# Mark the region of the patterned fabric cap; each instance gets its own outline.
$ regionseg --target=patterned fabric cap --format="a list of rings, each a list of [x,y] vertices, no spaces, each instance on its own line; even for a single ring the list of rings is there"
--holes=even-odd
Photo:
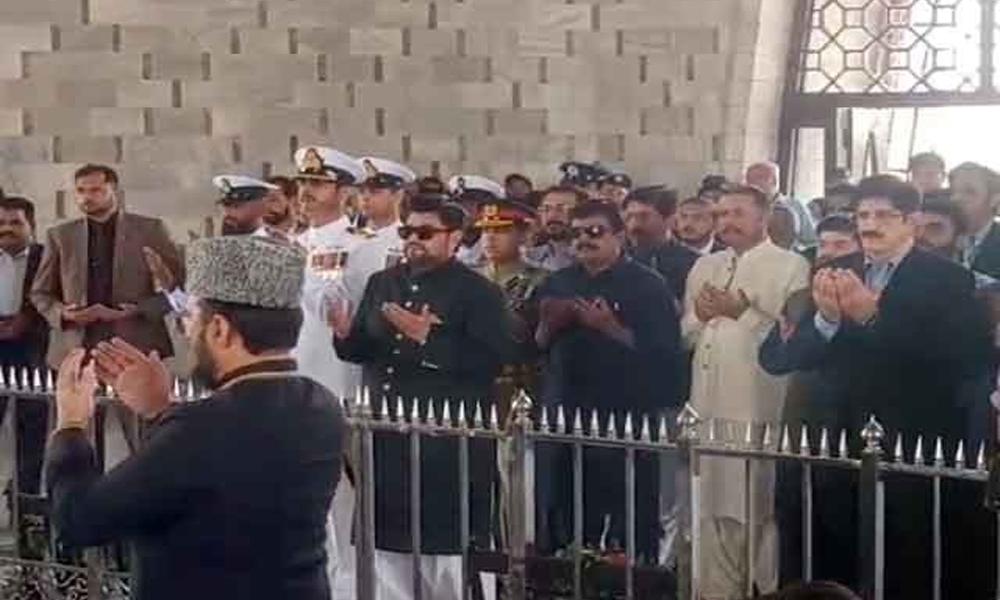
[[[264,308],[279,309],[298,308],[301,302],[306,256],[300,248],[264,237],[246,236],[225,236],[197,241],[191,245],[187,257],[187,287],[189,293],[200,298]]]

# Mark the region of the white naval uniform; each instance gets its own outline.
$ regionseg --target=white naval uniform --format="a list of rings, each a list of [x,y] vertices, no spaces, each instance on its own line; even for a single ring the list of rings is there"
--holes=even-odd
[[[685,340],[695,351],[692,369],[691,402],[703,419],[718,419],[717,434],[726,439],[742,439],[745,431],[738,424],[753,423],[759,426],[780,421],[785,399],[786,378],[769,375],[759,365],[757,358],[758,348],[779,317],[788,296],[809,286],[809,267],[806,259],[767,240],[739,256],[731,249],[703,256],[694,265],[688,279],[682,328]],[[741,589],[742,575],[747,569],[743,544],[744,508],[744,461],[720,458],[703,458],[701,476],[703,548],[700,567],[703,597],[709,600],[744,598],[746,590]],[[755,463],[752,468],[750,494],[756,562],[752,569],[753,578],[764,594],[774,590],[777,584],[777,539],[773,508],[774,464]],[[720,316],[704,323],[695,314],[695,300],[707,282],[724,290],[743,290],[751,306],[736,320]]]
[[[326,320],[327,301],[342,297],[340,282],[323,279],[307,266],[303,295],[303,324],[297,345],[292,354],[298,362],[300,372],[325,386],[338,398],[353,396],[361,380],[360,366],[345,362],[338,358],[333,346],[333,333]],[[348,253],[348,263],[360,238],[351,232],[349,219],[345,216],[333,222],[316,228],[311,228],[298,237],[297,242],[310,253],[325,248],[340,248]]]
[[[348,301],[352,311],[356,310],[362,299],[369,278],[375,273],[386,268],[391,252],[402,252],[402,241],[398,235],[399,221],[386,227],[376,230],[367,236],[359,236],[349,255],[345,269],[336,289],[328,288],[327,295],[333,294]],[[355,596],[355,549],[351,542],[351,535],[355,505],[355,490],[343,476],[335,494],[328,521],[333,526],[328,545],[336,546],[328,549],[328,554],[338,556],[338,563],[330,583],[333,600],[353,600]]]
[[[307,264],[303,292],[303,322],[298,342],[291,355],[297,360],[300,373],[315,380],[327,388],[338,398],[353,396],[360,382],[360,367],[340,360],[333,347],[333,332],[326,319],[326,302],[342,296],[342,288],[339,281],[326,280],[311,270],[311,264]],[[358,237],[352,233],[350,220],[345,216],[337,220],[319,227],[310,228],[299,236],[296,241],[310,254],[316,250],[339,248],[348,252],[348,262],[351,253],[358,242]],[[353,511],[353,492],[345,476],[341,476],[334,498],[334,505],[327,517],[327,575],[332,585],[344,567],[341,562],[352,559],[339,551],[342,536],[349,541],[350,529],[339,535],[334,518],[339,512],[338,507],[348,500]]]

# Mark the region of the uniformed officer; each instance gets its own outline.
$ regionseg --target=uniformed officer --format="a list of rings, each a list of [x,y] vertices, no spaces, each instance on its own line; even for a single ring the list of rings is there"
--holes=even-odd
[[[214,177],[211,182],[222,193],[217,202],[223,211],[222,236],[234,236],[245,235],[268,238],[276,241],[289,242],[288,238],[279,231],[268,226],[262,221],[267,209],[266,197],[272,192],[281,189],[277,186],[249,176],[225,174]],[[181,286],[181,282],[177,274],[170,269],[159,254],[150,248],[143,248],[146,263],[152,274],[155,288],[164,293],[174,313],[179,314],[185,312],[188,302],[188,296]],[[174,336],[172,331],[174,346],[186,347],[185,341]]]
[[[486,264],[478,271],[503,290],[517,350],[513,361],[505,365],[501,376],[497,378],[496,396],[500,405],[499,413],[505,422],[509,418],[511,401],[519,390],[525,390],[532,398],[536,395],[540,373],[540,355],[533,336],[538,323],[538,306],[535,291],[549,273],[542,269],[528,265],[522,258],[522,250],[534,212],[530,207],[515,201],[504,199],[481,204],[475,226],[482,234],[482,247]],[[509,464],[511,447],[506,441],[498,444],[498,470],[500,478],[500,491],[502,498],[509,496],[511,489],[504,465]],[[508,538],[508,514],[501,508],[509,505],[501,500],[500,529],[504,543]]]
[[[463,238],[456,256],[459,261],[472,268],[477,268],[483,266],[484,262],[480,240],[480,233],[473,225],[473,221],[481,203],[490,201],[494,201],[504,197],[505,193],[504,187],[491,179],[477,175],[458,175],[452,177],[448,183],[448,190],[454,202],[458,203],[465,211],[469,218]]]
[[[358,239],[350,255],[344,273],[343,282],[347,301],[356,309],[362,298],[367,281],[374,273],[397,264],[402,258],[402,241],[398,235],[401,208],[409,186],[415,183],[416,175],[409,167],[392,161],[375,157],[364,157],[360,159],[365,172],[365,178],[360,187],[359,210],[365,223],[364,227],[354,231]]]
[[[576,161],[568,161],[560,165],[559,169],[562,174],[560,185],[576,188],[591,199],[600,199],[600,183],[602,179],[611,174],[606,168],[598,163],[587,163]]]
[[[338,355],[363,366],[365,384],[379,402],[403,403],[406,414],[412,414],[415,399],[421,416],[426,416],[426,403],[433,401],[436,414],[442,416],[446,399],[452,400],[450,413],[457,415],[459,400],[467,403],[466,415],[470,418],[475,401],[491,397],[493,381],[512,355],[513,342],[501,290],[454,259],[466,221],[463,209],[440,195],[419,195],[411,199],[405,225],[400,228],[406,262],[372,275],[353,321],[343,309],[330,309]],[[461,597],[462,573],[459,518],[458,455],[455,439],[423,438],[421,448],[422,572],[425,597],[446,600]],[[409,446],[406,436],[388,432],[376,434],[375,453],[377,583],[381,599],[408,598],[413,576],[410,533]],[[470,446],[470,504],[473,541],[481,548],[488,547],[493,472],[493,446],[485,440],[473,440]]]
[[[264,222],[264,217],[267,212],[266,196],[271,192],[280,189],[276,186],[254,178],[240,175],[220,175],[213,178],[212,183],[221,193],[218,203],[222,211],[221,235],[248,235],[269,236],[269,231]]]
[[[522,248],[526,239],[528,224],[534,213],[530,207],[511,200],[499,200],[482,204],[475,226],[482,234],[482,246],[486,264],[477,270],[503,290],[506,299],[518,352],[515,362],[505,367],[501,382],[500,398],[509,399],[517,388],[527,389],[532,394],[537,380],[537,348],[534,342],[534,332],[538,322],[538,309],[534,293],[549,272],[529,265],[522,259]]]
[[[348,312],[357,309],[361,302],[367,282],[373,274],[397,263],[402,256],[402,241],[398,234],[401,206],[406,194],[406,188],[417,180],[415,173],[406,166],[378,157],[361,157],[360,161],[366,176],[360,187],[358,208],[360,220],[366,225],[351,230],[356,238],[341,277],[328,295],[327,302],[342,303]],[[351,545],[351,536],[354,508],[354,489],[348,484],[342,484],[337,493],[331,515],[338,559],[331,587],[335,598],[354,598],[356,593],[354,555]],[[358,372],[358,365],[350,365],[353,371]],[[326,342],[332,345],[332,339],[328,336]]]
[[[533,245],[525,249],[525,260],[529,264],[551,272],[573,265],[574,259],[571,242],[570,213],[573,208],[587,199],[586,194],[576,187],[566,185],[550,187],[543,192],[539,208],[540,228]]]
[[[338,280],[342,277],[347,259],[360,237],[351,232],[351,223],[345,211],[346,203],[356,192],[356,187],[365,179],[365,172],[359,160],[331,148],[312,146],[299,149],[295,155],[301,204],[310,221],[310,228],[297,240],[309,254],[303,296],[304,321],[299,341],[294,353],[302,372],[326,386],[339,398],[353,394],[360,382],[360,372],[356,367],[338,359],[331,345],[331,332],[325,318],[325,309],[330,298],[340,290]]]
[[[625,200],[633,188],[633,183],[631,178],[628,174],[620,172],[609,173],[601,177],[598,182],[598,193],[600,198],[611,200],[622,211]]]

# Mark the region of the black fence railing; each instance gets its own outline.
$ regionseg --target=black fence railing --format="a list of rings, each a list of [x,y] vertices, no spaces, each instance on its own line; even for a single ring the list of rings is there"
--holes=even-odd
[[[932,498],[929,515],[933,562],[932,597],[942,598],[945,481],[962,480],[986,490],[986,447],[967,448],[963,441],[949,447],[944,439],[916,440],[913,456],[904,457],[901,437],[887,453],[884,429],[873,416],[861,432],[705,420],[689,405],[675,415],[600,414],[596,412],[534,406],[527,395],[519,392],[507,410],[480,403],[371,400],[367,392],[345,401],[350,433],[347,454],[354,475],[356,598],[373,600],[377,597],[375,447],[377,435],[404,436],[408,449],[410,531],[415,599],[421,599],[421,447],[428,439],[454,439],[459,487],[457,522],[462,553],[464,599],[482,598],[482,574],[493,573],[503,598],[590,598],[600,590],[607,597],[630,599],[649,597],[701,598],[705,508],[703,473],[707,461],[729,460],[742,465],[743,513],[742,587],[750,597],[756,585],[751,566],[757,563],[755,510],[750,501],[754,465],[794,465],[801,516],[800,546],[802,579],[811,580],[816,566],[814,526],[816,507],[825,501],[814,493],[815,474],[832,470],[855,473],[861,591],[865,600],[883,600],[885,593],[886,508],[885,487],[899,474],[930,481]],[[6,537],[0,532],[0,598],[41,600],[75,598],[119,600],[129,597],[127,553],[119,546],[73,554],[60,547],[49,525],[43,482],[22,467],[25,460],[39,461],[34,453],[46,439],[22,439],[25,414],[37,419],[40,405],[51,430],[53,381],[48,374],[8,373],[0,396],[7,398],[6,427],[12,433],[8,446],[0,451],[12,464],[7,494],[10,519]],[[612,449],[622,462],[621,489],[612,492],[622,498],[624,531],[622,548],[616,553],[588,544],[584,521],[586,456],[595,449]],[[651,458],[670,465],[676,550],[670,564],[639,557],[637,522],[637,490]],[[567,455],[571,533],[564,553],[542,556],[537,544],[535,482],[552,476],[536,458],[543,448],[560,448]],[[497,459],[497,526],[491,547],[473,544],[469,444],[489,439]],[[106,445],[105,432],[120,432],[134,450],[138,422],[107,394],[101,399],[94,434],[99,453]],[[177,382],[175,396],[191,402],[202,394],[187,382]],[[850,456],[850,445],[860,449]]]

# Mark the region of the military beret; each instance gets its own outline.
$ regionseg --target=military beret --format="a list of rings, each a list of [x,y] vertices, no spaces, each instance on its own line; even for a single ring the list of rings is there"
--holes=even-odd
[[[300,306],[306,259],[304,251],[296,246],[263,237],[251,236],[225,236],[196,241],[189,249],[186,263],[188,292],[199,298],[263,308],[278,309],[296,308]]]

